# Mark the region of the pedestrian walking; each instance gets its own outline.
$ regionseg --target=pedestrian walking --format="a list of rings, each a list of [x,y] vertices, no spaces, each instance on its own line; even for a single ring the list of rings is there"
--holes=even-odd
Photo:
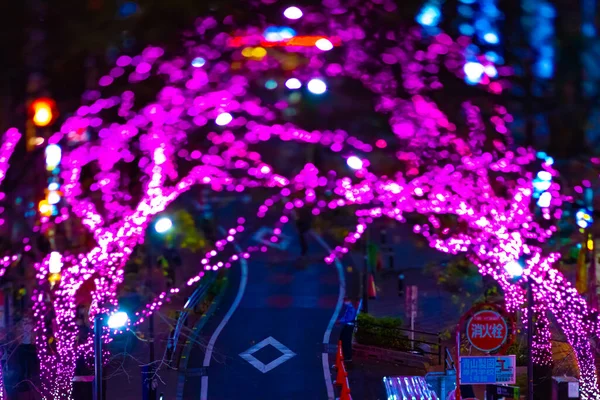
[[[344,357],[344,361],[352,361],[352,338],[355,326],[357,315],[357,311],[350,299],[346,297],[344,300],[344,307],[343,311],[342,316],[339,320],[338,323],[342,325],[342,329],[340,335],[340,340],[342,343],[342,352]]]

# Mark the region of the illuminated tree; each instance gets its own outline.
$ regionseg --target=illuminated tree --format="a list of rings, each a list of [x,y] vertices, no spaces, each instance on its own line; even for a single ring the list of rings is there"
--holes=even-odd
[[[558,183],[552,182],[538,218],[533,205],[533,182],[538,170],[557,176],[549,161],[539,162],[533,149],[515,148],[505,124],[512,119],[504,107],[492,105],[486,92],[500,93],[506,85],[502,79],[481,79],[479,85],[457,90],[466,70],[492,71],[492,63],[465,61],[463,54],[468,41],[460,37],[456,42],[443,32],[427,38],[419,29],[401,29],[389,15],[397,10],[393,1],[325,0],[323,10],[308,9],[287,28],[277,28],[264,21],[257,26],[236,24],[233,17],[198,19],[194,32],[185,34],[184,53],[169,55],[159,47],[149,47],[136,57],[120,56],[109,73],[99,79],[100,90],[85,94],[86,101],[48,142],[56,144],[72,131],[88,131],[91,141],[64,150],[61,165],[62,190],[68,207],[61,209],[60,219],[78,218],[94,238],[96,245],[84,254],[48,254],[36,267],[39,284],[33,296],[39,357],[42,364],[43,391],[47,398],[69,398],[76,358],[91,355],[93,343],[76,344],[76,295],[93,281],[90,320],[99,312],[110,312],[118,307],[117,290],[124,278],[124,266],[136,245],[143,243],[149,221],[196,184],[220,191],[261,193],[266,199],[256,212],[259,218],[275,212],[279,218],[270,241],[277,242],[282,226],[290,221],[292,210],[309,209],[315,216],[341,207],[354,211],[357,227],[324,260],[329,263],[346,253],[376,219],[385,218],[406,223],[406,215],[421,214],[426,222],[414,224],[413,231],[422,235],[434,249],[453,254],[463,253],[484,273],[499,281],[510,310],[524,302],[524,290],[505,273],[504,265],[521,259],[526,267],[523,279],[533,286],[538,325],[536,352],[538,363],[548,362],[550,338],[546,313],[551,312],[576,353],[580,368],[583,399],[599,397],[589,338],[599,331],[597,314],[553,266],[559,255],[542,251],[542,244],[557,230],[553,224],[561,215],[561,205],[569,199],[561,194]],[[302,118],[292,118],[299,89],[306,84],[313,98],[332,96],[337,83],[358,82],[371,99],[376,117],[387,120],[386,134],[355,135],[334,125],[344,122],[324,117],[321,128],[306,130]],[[201,261],[197,274],[186,281],[189,287],[202,278],[205,271],[222,268],[257,251],[267,251],[267,246],[252,246],[232,255],[230,245],[244,228],[246,215],[240,215],[236,226],[232,226]],[[317,163],[278,163],[274,147],[286,142],[322,148],[328,158],[339,161],[331,171]],[[162,293],[135,316],[127,329],[140,324],[181,289],[174,288]],[[251,3],[258,10],[279,11],[274,25],[281,26],[283,8]],[[287,70],[287,53],[300,53],[305,61]],[[51,287],[49,270],[60,270],[60,281]],[[11,129],[2,148],[13,146],[17,133]],[[86,184],[86,176],[94,177],[91,185]]]

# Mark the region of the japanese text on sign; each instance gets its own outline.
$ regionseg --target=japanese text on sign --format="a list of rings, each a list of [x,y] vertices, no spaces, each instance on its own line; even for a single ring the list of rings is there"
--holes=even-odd
[[[491,356],[469,357],[460,357],[460,384],[504,384],[515,383],[516,379],[516,358],[513,354],[512,356]]]
[[[508,328],[505,320],[499,312],[491,310],[483,310],[476,313],[469,321],[467,325],[467,337],[470,343],[476,348],[482,351],[489,352],[496,350],[504,345],[508,337]]]

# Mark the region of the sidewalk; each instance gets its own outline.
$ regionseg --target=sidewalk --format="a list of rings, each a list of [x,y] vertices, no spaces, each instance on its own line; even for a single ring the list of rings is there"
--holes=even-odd
[[[415,322],[415,329],[435,333],[441,332],[453,326],[461,317],[459,307],[452,301],[452,294],[440,288],[435,277],[425,271],[425,266],[429,264],[448,260],[453,256],[445,254],[428,247],[418,245],[409,227],[399,224],[392,229],[386,228],[386,237],[392,252],[383,252],[382,261],[383,267],[381,271],[375,273],[374,279],[377,290],[377,298],[368,300],[368,313],[377,317],[389,316],[402,318],[406,328],[409,324],[409,318],[405,311],[405,295],[399,297],[398,288],[398,275],[403,273],[405,290],[410,284],[418,287],[417,314]],[[347,295],[354,299],[362,299],[361,288],[361,279],[364,266],[364,254],[361,249],[355,248],[344,258],[347,282]],[[372,242],[381,247],[380,234],[371,234]]]
[[[440,289],[437,284],[435,276],[425,274],[425,265],[432,263],[445,261],[452,257],[425,246],[418,246],[409,227],[401,224],[386,228],[386,241],[391,249],[383,258],[383,269],[375,274],[375,282],[377,289],[377,299],[368,299],[368,313],[377,317],[389,316],[403,318],[405,328],[409,323],[405,310],[405,297],[398,294],[398,276],[401,272],[405,277],[405,292],[408,285],[418,286],[418,310],[415,325],[416,330],[438,333],[453,326],[460,317],[459,307],[452,302],[451,294]],[[373,400],[383,400],[388,399],[382,378],[397,376],[424,376],[426,371],[412,366],[373,359],[359,358],[355,356],[353,362],[348,364],[347,368],[352,397],[356,399]],[[364,253],[358,246],[349,252],[343,260],[346,277],[346,295],[357,301],[362,298],[361,286],[362,273],[364,266]],[[381,234],[371,231],[371,239],[376,245],[381,245]],[[331,338],[337,338],[340,331],[334,330]],[[335,246],[335,241],[329,237],[329,242]],[[393,257],[390,263],[390,253]]]

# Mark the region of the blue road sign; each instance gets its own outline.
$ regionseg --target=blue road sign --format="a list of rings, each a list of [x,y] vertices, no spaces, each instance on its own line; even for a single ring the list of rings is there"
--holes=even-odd
[[[510,356],[470,356],[460,357],[460,384],[511,384],[516,382],[516,356],[512,355]]]

